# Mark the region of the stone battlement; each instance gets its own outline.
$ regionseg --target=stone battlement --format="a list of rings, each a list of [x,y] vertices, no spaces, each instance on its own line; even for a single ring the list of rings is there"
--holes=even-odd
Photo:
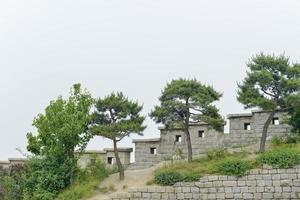
[[[263,126],[269,114],[268,112],[257,110],[250,113],[236,114],[231,114],[227,116],[229,121],[229,134],[212,129],[207,123],[202,123],[192,124],[189,129],[191,137],[193,156],[199,156],[204,155],[207,151],[218,148],[235,149],[248,146],[255,146],[251,149],[256,149],[259,147],[255,147],[259,142],[262,134]],[[185,134],[182,129],[178,128],[172,129],[168,129],[164,127],[159,127],[160,133],[160,138],[146,139],[139,139],[133,140],[135,147],[135,161],[134,165],[140,168],[149,167],[161,161],[174,156],[174,152],[181,152],[183,158],[187,158],[187,147]],[[270,140],[272,136],[281,136],[289,133],[291,127],[284,123],[285,113],[283,112],[279,112],[275,114],[269,127],[267,140]]]

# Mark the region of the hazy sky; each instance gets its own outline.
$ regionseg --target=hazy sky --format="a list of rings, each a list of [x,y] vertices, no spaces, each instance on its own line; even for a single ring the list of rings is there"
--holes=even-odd
[[[222,114],[243,112],[243,106],[236,101],[236,83],[242,80],[246,71],[246,63],[251,56],[262,51],[269,53],[284,53],[290,56],[293,61],[300,60],[300,0],[293,0],[228,0],[224,1],[208,0],[103,0],[48,0],[40,1],[28,0],[24,1],[4,0],[0,2],[0,145],[0,159],[21,156],[14,148],[26,149],[26,133],[34,130],[31,125],[33,118],[45,108],[50,100],[54,99],[59,95],[67,95],[72,84],[79,82],[90,91],[94,97],[104,96],[113,91],[122,91],[131,98],[144,104],[144,114],[146,114],[158,103],[157,98],[166,82],[179,77],[194,78],[211,85],[224,94],[218,105]],[[159,132],[155,124],[148,118],[146,123],[148,127],[145,132],[145,137],[159,137]],[[89,145],[89,149],[99,149],[111,146],[110,142],[97,137]],[[131,139],[126,139],[121,146],[131,145]]]

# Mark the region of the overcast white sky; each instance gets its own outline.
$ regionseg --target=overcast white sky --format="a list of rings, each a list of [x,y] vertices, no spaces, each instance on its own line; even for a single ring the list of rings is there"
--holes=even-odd
[[[23,1],[3,0],[0,4],[0,133],[0,159],[21,156],[14,148],[26,149],[26,132],[34,130],[31,125],[33,118],[45,108],[49,101],[60,95],[67,95],[72,84],[79,82],[96,97],[106,95],[112,91],[122,91],[130,97],[144,104],[144,114],[146,114],[158,103],[157,98],[166,82],[179,77],[196,78],[204,83],[211,84],[219,91],[224,94],[218,105],[222,114],[243,112],[243,106],[236,101],[236,83],[245,77],[246,63],[251,56],[262,51],[269,53],[284,53],[290,56],[293,61],[300,60],[300,0],[228,0],[224,1],[208,0],[90,0],[83,1],[73,0],[46,0],[42,1],[30,0]],[[146,123],[148,127],[145,132],[145,137],[158,137],[159,133],[155,124],[148,118]],[[89,145],[89,149],[100,149],[111,146],[110,141],[96,138]],[[131,138],[122,142],[122,146],[131,145]]]

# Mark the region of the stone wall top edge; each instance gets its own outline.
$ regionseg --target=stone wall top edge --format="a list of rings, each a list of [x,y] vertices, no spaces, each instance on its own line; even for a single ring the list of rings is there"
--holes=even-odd
[[[133,143],[137,143],[152,142],[160,142],[161,138],[152,138],[148,139],[133,139],[132,141]]]

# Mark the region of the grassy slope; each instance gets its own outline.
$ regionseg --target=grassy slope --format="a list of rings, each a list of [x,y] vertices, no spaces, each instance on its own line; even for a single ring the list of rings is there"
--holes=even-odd
[[[209,158],[196,159],[189,163],[185,161],[177,161],[171,164],[167,164],[163,167],[156,170],[155,175],[156,175],[162,172],[169,171],[174,171],[178,172],[183,175],[190,175],[199,178],[206,175],[218,174],[222,174],[218,171],[217,166],[221,163],[227,160],[246,160],[251,162],[251,168],[260,168],[262,164],[258,160],[259,154],[248,154],[247,152],[231,154],[225,151],[215,155],[215,152],[209,152],[213,155]],[[300,154],[300,143],[292,144],[280,143],[278,144],[273,144],[271,148],[267,152],[290,150],[294,151]]]

